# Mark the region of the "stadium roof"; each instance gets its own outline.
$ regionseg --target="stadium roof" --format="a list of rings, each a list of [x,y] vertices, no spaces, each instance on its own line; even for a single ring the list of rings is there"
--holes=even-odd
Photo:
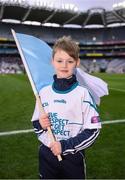
[[[4,21],[8,19],[18,20],[19,22],[23,23],[26,21],[30,21],[39,22],[42,26],[46,23],[52,23],[57,24],[61,26],[70,25],[77,25],[84,28],[85,27],[89,25],[97,25],[103,27],[107,27],[112,24],[120,23],[125,23],[125,8],[121,7],[118,7],[111,10],[106,10],[105,8],[101,7],[97,7],[91,8],[86,11],[75,11],[67,9],[62,9],[52,8],[43,6],[30,6],[26,3],[11,3],[5,2],[0,0],[0,21]]]

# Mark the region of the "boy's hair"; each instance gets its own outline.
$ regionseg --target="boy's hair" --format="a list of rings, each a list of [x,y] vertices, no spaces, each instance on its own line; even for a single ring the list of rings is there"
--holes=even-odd
[[[64,36],[60,38],[55,42],[55,43],[53,47],[53,54],[52,54],[54,58],[54,56],[57,50],[59,50],[59,49],[64,51],[70,55],[68,56],[70,56],[76,60],[79,58],[79,53],[80,49],[77,42],[73,40],[70,36]]]

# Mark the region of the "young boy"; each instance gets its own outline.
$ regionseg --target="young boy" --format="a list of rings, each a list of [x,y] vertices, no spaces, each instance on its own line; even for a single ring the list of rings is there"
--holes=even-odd
[[[101,125],[98,112],[95,104],[91,95],[88,90],[84,87],[79,86],[79,84],[74,73],[75,68],[80,65],[79,52],[79,47],[76,42],[69,37],[63,37],[58,39],[54,46],[53,51],[53,55],[52,64],[55,70],[54,80],[53,84],[45,87],[40,91],[40,96],[44,109],[46,113],[43,115],[40,114],[39,109],[36,102],[35,110],[32,119],[34,128],[39,140],[42,142],[39,149],[39,163],[40,179],[85,179],[86,170],[85,169],[85,157],[84,150],[93,144],[98,136],[100,131]],[[47,131],[47,127],[51,127],[54,135],[56,137],[56,141],[52,142],[49,136]],[[56,155],[62,155],[62,161],[58,161]]]

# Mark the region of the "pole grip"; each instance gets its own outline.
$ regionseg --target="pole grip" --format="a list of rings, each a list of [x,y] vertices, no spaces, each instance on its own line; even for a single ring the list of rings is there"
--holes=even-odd
[[[38,104],[40,112],[42,113],[40,114],[45,114],[44,107],[43,109],[42,103],[38,94],[36,96],[36,100]],[[52,142],[56,141],[54,136],[50,127],[47,127],[48,132]],[[61,161],[62,159],[61,155],[57,155],[58,161]]]

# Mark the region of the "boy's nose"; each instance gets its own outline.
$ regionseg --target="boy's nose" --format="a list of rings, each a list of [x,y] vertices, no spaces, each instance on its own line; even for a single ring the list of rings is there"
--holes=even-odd
[[[63,63],[63,67],[67,67],[67,62],[65,60]]]

